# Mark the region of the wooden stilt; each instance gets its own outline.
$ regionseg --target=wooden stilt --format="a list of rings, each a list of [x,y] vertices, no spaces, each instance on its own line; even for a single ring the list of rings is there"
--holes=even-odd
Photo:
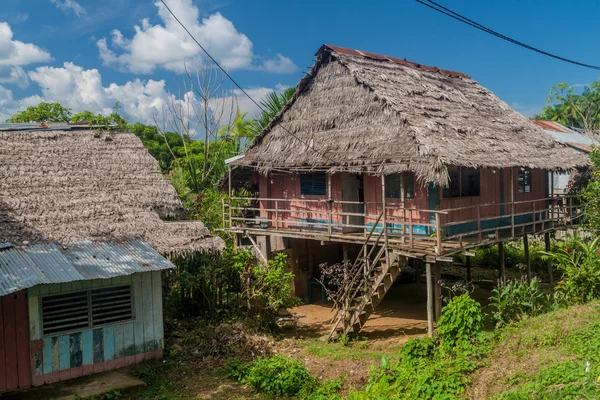
[[[345,262],[350,260],[349,255],[349,251],[348,247],[349,247],[347,243],[343,243],[342,246],[343,257],[343,261]]]
[[[434,311],[433,306],[433,285],[432,278],[431,263],[427,261],[426,266],[426,277],[427,299],[427,314],[428,332],[428,336],[431,337],[433,336]]]
[[[504,243],[499,241],[498,245],[499,257],[499,280],[502,282],[506,281],[505,280],[505,262]]]
[[[530,259],[529,245],[528,240],[528,236],[526,233],[523,237],[524,251],[524,255],[526,267],[527,279],[530,282],[532,278],[531,264]]]
[[[552,286],[553,284],[553,277],[552,264],[551,260],[547,260],[547,267],[549,282]],[[547,252],[549,252],[551,248],[550,243],[550,234],[551,233],[547,232],[544,234],[545,250]]]
[[[467,282],[471,282],[472,278],[471,271],[471,258],[470,256],[466,256],[466,280]]]
[[[434,286],[435,290],[434,293],[435,299],[434,297],[435,311],[435,320],[437,321],[441,315],[442,302],[441,283],[440,284],[441,278],[441,267],[439,262],[435,262],[434,267]]]

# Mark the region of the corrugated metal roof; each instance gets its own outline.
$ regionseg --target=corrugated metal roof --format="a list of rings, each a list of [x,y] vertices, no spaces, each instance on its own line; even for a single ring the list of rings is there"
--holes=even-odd
[[[40,284],[62,283],[82,280],[97,279],[102,279],[142,272],[162,270],[174,268],[173,264],[163,257],[146,243],[140,240],[106,242],[82,241],[63,245],[49,244],[35,244],[27,246],[0,246],[0,296],[8,294]]]
[[[63,122],[51,123],[41,122],[39,123],[0,123],[0,131],[30,131],[65,130],[86,130],[98,128],[115,128],[117,125],[113,123],[106,125],[100,124],[78,123]]]
[[[531,121],[545,130],[543,131],[547,134],[577,150],[589,153],[591,150],[590,146],[599,144],[591,138],[585,134],[566,127],[555,121],[539,120],[533,120]]]

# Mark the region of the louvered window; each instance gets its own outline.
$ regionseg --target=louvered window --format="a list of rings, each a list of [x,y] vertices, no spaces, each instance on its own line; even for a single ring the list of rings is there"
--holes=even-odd
[[[301,174],[300,177],[301,195],[326,195],[327,184],[326,182],[327,178],[325,173],[308,173],[306,174]]]
[[[106,287],[41,297],[42,322],[44,335],[55,335],[68,332],[72,332],[127,321],[134,319],[132,285],[120,285],[122,286]]]

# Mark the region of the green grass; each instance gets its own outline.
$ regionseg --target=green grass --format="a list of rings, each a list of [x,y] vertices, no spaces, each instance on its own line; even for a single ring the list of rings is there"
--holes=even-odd
[[[312,355],[317,357],[335,361],[344,359],[355,360],[369,360],[378,362],[384,356],[392,358],[399,357],[401,346],[390,347],[379,344],[373,344],[363,338],[358,340],[353,340],[348,343],[313,341],[304,346],[305,350]]]

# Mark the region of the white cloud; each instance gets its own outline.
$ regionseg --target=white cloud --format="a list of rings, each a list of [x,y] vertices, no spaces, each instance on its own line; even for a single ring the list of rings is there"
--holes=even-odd
[[[104,63],[134,73],[150,73],[159,68],[181,73],[185,71],[185,64],[193,64],[204,57],[204,53],[167,10],[161,2],[155,2],[161,23],[153,26],[147,18],[134,27],[135,33],[131,38],[127,38],[118,30],[113,30],[110,45],[106,37],[97,41],[100,57]],[[258,67],[254,62],[257,57],[253,52],[253,44],[247,36],[237,30],[232,22],[217,12],[201,20],[198,8],[189,0],[168,0],[169,7],[191,33],[222,66],[230,70],[243,69],[258,69],[278,73],[294,72],[297,68],[291,59],[279,54],[274,60],[267,60]]]
[[[17,66],[13,67],[9,66],[0,66],[0,84],[14,84],[22,88],[26,88],[29,84],[29,79],[27,74],[22,67]]]
[[[34,106],[43,101],[48,102],[57,102],[68,108],[72,108],[74,113],[89,110],[95,113],[110,114],[115,102],[120,102],[123,114],[132,122],[142,122],[148,124],[153,124],[155,115],[161,116],[165,106],[175,100],[173,96],[167,89],[164,80],[152,80],[144,81],[137,79],[125,83],[121,85],[114,83],[104,86],[100,72],[96,69],[85,69],[68,61],[61,67],[42,66],[35,69],[28,74],[31,81],[39,86],[40,93],[17,100],[13,99],[13,95],[11,91],[0,86],[0,121],[4,121],[15,113],[30,106]],[[239,96],[238,105],[242,111],[247,111],[251,117],[256,113],[257,109],[247,98]],[[258,102],[273,89],[265,88],[252,88],[247,90]],[[192,93],[186,93],[181,103],[196,101]],[[227,97],[225,101],[230,101],[232,97]]]
[[[282,74],[297,72],[298,68],[293,62],[290,58],[286,57],[281,54],[277,54],[276,58],[269,60],[265,60],[261,68],[267,72]]]
[[[86,9],[82,6],[75,0],[51,0],[49,1],[59,9],[67,13],[70,12],[74,13],[77,17],[81,17],[86,15],[87,13]]]
[[[0,66],[19,66],[33,63],[49,61],[51,58],[49,53],[35,45],[31,43],[24,43],[13,39],[13,33],[9,24],[5,22],[0,22]]]

